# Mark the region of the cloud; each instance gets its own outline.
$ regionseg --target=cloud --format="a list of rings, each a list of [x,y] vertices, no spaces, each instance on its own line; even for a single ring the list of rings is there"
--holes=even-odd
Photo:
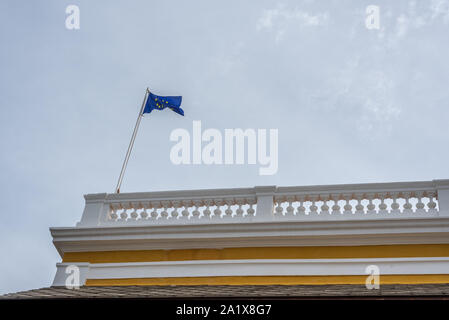
[[[405,36],[412,30],[416,30],[428,26],[433,23],[441,22],[445,24],[449,23],[449,0],[433,0],[429,6],[427,2],[421,2],[418,6],[416,1],[410,1],[406,12],[399,15],[396,20],[395,28],[397,37],[400,38]]]
[[[238,66],[241,66],[242,62],[241,63],[240,58],[241,52],[244,47],[244,41],[239,41],[234,45],[230,46],[227,50],[224,50],[216,54],[209,58],[209,62],[210,66],[208,69],[211,74],[217,74],[221,76],[229,75],[230,72]]]
[[[402,111],[401,103],[396,99],[395,93],[397,88],[395,78],[387,71],[375,66],[368,66],[364,60],[359,56],[355,55],[347,60],[341,68],[330,73],[328,79],[323,84],[324,91],[318,90],[312,97],[312,106],[321,108],[324,113],[333,115],[337,122],[340,122],[352,130],[357,130],[357,137],[362,140],[375,140],[382,137],[389,136],[394,124],[400,118]]]
[[[449,23],[449,1],[447,0],[432,0],[432,2],[430,6],[431,16],[431,20],[435,20],[441,18],[445,24]]]
[[[396,35],[399,37],[403,37],[407,32],[409,27],[410,21],[410,20],[406,15],[402,14],[396,19]]]
[[[314,14],[295,8],[288,8],[283,5],[279,5],[274,9],[265,9],[262,14],[257,23],[256,28],[258,31],[265,30],[274,31],[276,43],[282,39],[288,28],[298,26],[301,28],[306,27],[315,27],[324,25],[328,23],[329,16],[328,12],[322,12]]]

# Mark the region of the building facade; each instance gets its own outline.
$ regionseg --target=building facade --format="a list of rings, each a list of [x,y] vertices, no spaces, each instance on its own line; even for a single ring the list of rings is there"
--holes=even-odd
[[[108,194],[90,194],[85,196],[86,205],[80,220],[75,227],[50,228],[54,244],[60,255],[53,286],[65,286],[73,280],[72,268],[78,269],[79,286],[92,286],[237,285],[358,285],[379,282],[380,286],[395,284],[449,284],[449,179],[432,181],[365,184],[287,187],[266,186],[251,188]]]

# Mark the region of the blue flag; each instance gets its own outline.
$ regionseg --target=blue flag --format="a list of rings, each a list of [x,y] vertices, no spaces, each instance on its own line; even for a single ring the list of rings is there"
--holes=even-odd
[[[143,113],[149,113],[153,110],[162,110],[166,108],[169,108],[180,115],[184,116],[184,111],[180,107],[182,100],[182,96],[160,96],[153,94],[150,92],[146,102],[145,107]]]

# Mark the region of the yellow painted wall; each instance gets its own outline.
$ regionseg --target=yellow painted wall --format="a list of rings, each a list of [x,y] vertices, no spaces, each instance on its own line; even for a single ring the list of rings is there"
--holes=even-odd
[[[116,263],[164,261],[209,260],[238,259],[334,259],[357,258],[390,258],[413,257],[449,257],[449,244],[419,244],[417,245],[385,245],[363,246],[326,246],[304,247],[257,247],[210,249],[158,250],[114,251],[79,252],[66,252],[63,258],[63,262]],[[259,285],[277,284],[282,285],[292,285],[359,284],[364,284],[366,279],[365,275],[360,276],[243,276],[194,277],[121,279],[88,279],[86,285],[90,286],[113,285]],[[381,284],[406,284],[429,283],[449,283],[449,273],[439,275],[385,275],[380,277]]]
[[[168,278],[147,278],[125,279],[88,279],[85,286],[119,286],[142,285],[318,285],[341,284],[365,284],[367,276],[364,275],[358,276],[231,276],[209,277],[190,277]],[[449,283],[449,275],[445,274],[443,275],[388,275],[380,276],[380,285],[385,284],[414,284],[437,283]]]
[[[126,262],[176,261],[197,260],[249,259],[307,259],[380,258],[421,257],[449,257],[449,244],[420,244],[418,245],[385,245],[363,246],[326,246],[304,247],[257,247],[210,249],[159,250],[113,251],[79,252],[68,252],[64,254],[63,262],[115,263]]]

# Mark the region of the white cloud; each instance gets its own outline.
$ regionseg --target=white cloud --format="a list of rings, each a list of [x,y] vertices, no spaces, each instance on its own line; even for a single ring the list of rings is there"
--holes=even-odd
[[[389,136],[394,125],[401,115],[402,109],[400,102],[395,98],[396,88],[396,83],[393,76],[387,71],[374,67],[367,67],[366,61],[364,65],[361,56],[356,55],[348,59],[343,67],[329,74],[327,81],[323,83],[324,92],[320,89],[312,98],[312,104],[314,107],[319,106],[327,113],[334,114],[336,118],[343,114],[345,124],[358,132],[357,137],[363,140],[375,140],[381,137]]]
[[[407,12],[400,14],[396,20],[395,28],[396,30],[396,36],[400,38],[407,35],[410,31],[419,29],[428,26],[432,23],[442,22],[444,24],[449,23],[449,0],[433,0],[429,6],[427,2],[421,2],[417,5],[416,1],[410,1],[408,4]]]
[[[240,41],[226,50],[218,53],[209,58],[209,62],[210,66],[209,71],[213,74],[218,74],[222,76],[230,75],[228,74],[233,71],[236,67],[242,63],[240,59],[241,52],[244,47],[244,42]]]
[[[301,28],[304,27],[312,27],[321,26],[327,24],[329,17],[328,12],[322,12],[314,14],[295,8],[288,8],[283,5],[278,5],[278,7],[274,9],[265,9],[262,14],[257,23],[256,29],[259,31],[265,29],[274,31],[276,41],[280,41],[288,29],[297,26]]]
[[[402,14],[396,19],[396,34],[398,37],[402,37],[405,36],[408,30],[410,22],[408,17],[406,15]]]
[[[444,23],[449,23],[449,1],[447,0],[432,0],[431,7],[430,5],[431,15],[431,19],[433,20],[437,19],[441,17]]]

